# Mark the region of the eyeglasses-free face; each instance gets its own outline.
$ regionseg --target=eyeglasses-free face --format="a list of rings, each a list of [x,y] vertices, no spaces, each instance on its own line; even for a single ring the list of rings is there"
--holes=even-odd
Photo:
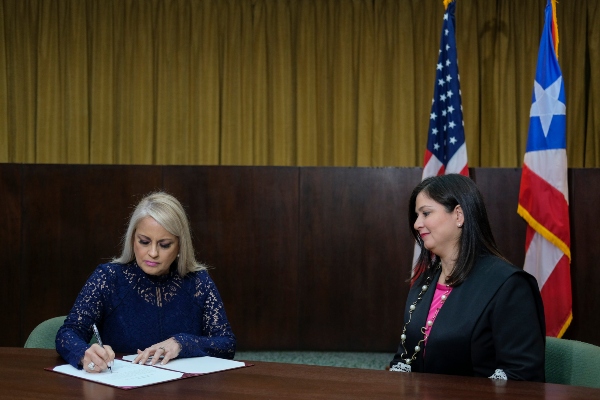
[[[138,224],[134,234],[134,252],[137,263],[144,272],[150,275],[162,275],[168,273],[170,266],[175,260],[179,251],[179,245],[178,238],[169,232],[152,217],[147,216],[141,220]]]

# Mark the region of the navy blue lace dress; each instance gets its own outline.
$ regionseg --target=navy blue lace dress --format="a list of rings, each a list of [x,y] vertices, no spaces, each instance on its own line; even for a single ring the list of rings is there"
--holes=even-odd
[[[111,346],[116,353],[132,354],[172,337],[182,346],[179,358],[207,356],[234,359],[236,341],[227,318],[218,290],[206,270],[189,273],[183,278],[179,277],[174,264],[168,274],[157,276],[147,275],[135,262],[127,264],[108,263],[98,266],[84,285],[64,323],[56,335],[56,350],[70,364],[78,368],[93,334],[92,325],[96,322],[104,344]]]

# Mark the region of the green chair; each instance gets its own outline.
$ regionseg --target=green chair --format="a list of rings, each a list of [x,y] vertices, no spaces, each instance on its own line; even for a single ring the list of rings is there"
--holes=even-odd
[[[24,345],[25,348],[34,348],[55,349],[55,340],[57,331],[64,323],[66,316],[59,316],[43,321],[33,329]]]
[[[55,349],[55,340],[57,331],[63,324],[67,316],[59,316],[44,321],[37,325],[30,334],[24,345],[24,348],[34,348]],[[97,343],[95,337],[92,337],[90,344]]]
[[[546,348],[545,352],[546,360],[545,364],[546,382],[587,387],[600,388],[600,347],[590,344],[573,340],[550,337],[546,337]]]

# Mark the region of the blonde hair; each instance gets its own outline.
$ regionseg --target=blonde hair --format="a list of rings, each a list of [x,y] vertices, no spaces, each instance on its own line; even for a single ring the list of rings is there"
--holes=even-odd
[[[180,202],[174,197],[164,192],[154,192],[144,197],[137,205],[130,218],[128,227],[122,241],[123,245],[122,252],[118,258],[114,258],[112,262],[124,264],[129,263],[135,259],[135,255],[133,249],[134,234],[140,221],[146,217],[151,217],[170,233],[178,238],[179,242],[179,254],[177,260],[179,276],[183,277],[190,272],[205,270],[206,266],[198,262],[195,258],[188,218]]]

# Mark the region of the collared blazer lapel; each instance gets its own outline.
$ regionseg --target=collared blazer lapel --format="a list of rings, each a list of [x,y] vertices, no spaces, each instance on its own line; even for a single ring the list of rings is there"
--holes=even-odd
[[[440,373],[451,372],[460,375],[471,375],[473,370],[472,361],[471,346],[476,325],[480,322],[486,308],[504,282],[514,273],[519,273],[517,268],[495,268],[495,257],[487,256],[479,259],[468,277],[461,285],[454,287],[437,316],[431,331],[426,347],[421,345],[421,349],[412,365],[413,371]],[[407,329],[407,351],[411,357],[418,341],[424,338],[420,328],[424,327],[435,290],[435,286],[440,274],[439,270],[435,275],[431,285],[413,313],[412,320]],[[421,288],[422,284],[410,289],[408,306],[414,302]]]

